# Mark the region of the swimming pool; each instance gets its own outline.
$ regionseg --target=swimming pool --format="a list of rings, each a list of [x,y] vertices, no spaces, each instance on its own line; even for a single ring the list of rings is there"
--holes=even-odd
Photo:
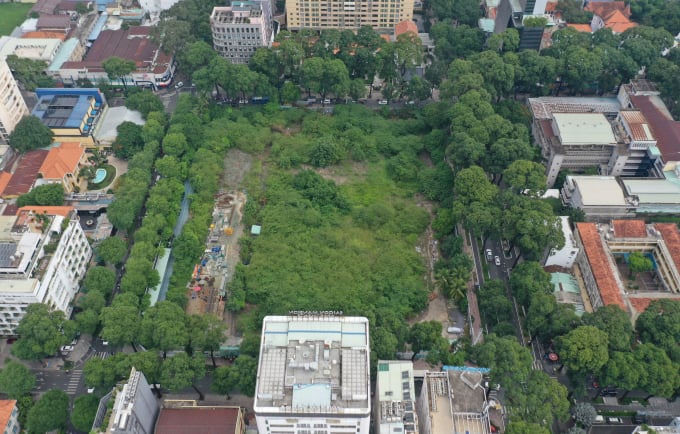
[[[92,181],[93,184],[97,184],[102,182],[105,179],[107,172],[105,169],[100,168],[96,170],[94,179]]]

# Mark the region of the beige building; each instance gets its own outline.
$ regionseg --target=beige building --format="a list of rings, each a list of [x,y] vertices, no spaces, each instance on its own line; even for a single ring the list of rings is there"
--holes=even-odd
[[[387,0],[349,1],[314,0],[286,0],[287,26],[289,30],[313,29],[317,30],[330,28],[356,30],[363,26],[371,26],[376,30],[391,30],[399,23],[406,20],[412,20],[413,16],[414,0],[403,0],[391,1]]]
[[[7,64],[4,60],[0,60],[0,144],[7,144],[9,135],[14,129],[17,124],[24,116],[29,114],[28,109],[16,83]]]

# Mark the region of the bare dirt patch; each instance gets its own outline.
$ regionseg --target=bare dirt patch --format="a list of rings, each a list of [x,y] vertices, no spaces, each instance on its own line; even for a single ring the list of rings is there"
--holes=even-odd
[[[252,165],[253,157],[249,154],[237,149],[233,148],[228,151],[224,160],[224,171],[222,177],[222,189],[225,191],[230,191],[240,189],[242,188],[243,179],[250,169]]]

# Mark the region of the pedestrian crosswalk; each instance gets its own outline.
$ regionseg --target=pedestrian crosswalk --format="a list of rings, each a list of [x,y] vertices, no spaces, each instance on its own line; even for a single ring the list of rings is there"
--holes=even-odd
[[[110,353],[105,351],[99,351],[101,352],[96,352],[93,356],[93,358],[105,359],[106,358],[110,355]]]
[[[83,373],[82,369],[72,370],[72,372],[67,385],[67,394],[75,395],[80,384]]]

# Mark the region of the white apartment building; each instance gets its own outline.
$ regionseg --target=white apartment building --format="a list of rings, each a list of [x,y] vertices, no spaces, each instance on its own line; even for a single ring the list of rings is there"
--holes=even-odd
[[[572,269],[579,251],[579,249],[576,245],[569,221],[569,217],[565,216],[560,216],[561,226],[565,241],[564,246],[558,250],[552,248],[544,262],[544,266],[556,266],[568,269]]]
[[[384,31],[394,29],[396,24],[406,20],[412,20],[413,16],[414,0],[380,0],[358,1],[308,0],[286,0],[285,4],[287,24],[289,30],[311,29],[316,30],[326,29],[357,30],[363,26],[372,26],[375,30]]]
[[[210,18],[214,47],[219,54],[235,64],[247,64],[257,49],[261,47],[269,47],[273,40],[273,34],[271,10],[271,6],[268,1],[244,1],[242,2],[233,2],[231,6],[214,8]]]
[[[71,214],[74,218],[70,220],[60,215],[39,214],[23,210],[16,217],[0,216],[0,335],[13,335],[29,304],[43,303],[62,311],[69,317],[72,312],[71,302],[79,290],[81,281],[85,274],[92,250],[79,223],[75,217],[75,213]]]
[[[370,395],[370,373],[369,326],[367,318],[337,316],[335,312],[299,312],[295,315],[264,317],[254,407],[258,432],[264,434],[369,434],[371,408]]]
[[[11,72],[5,60],[3,58],[0,62],[0,144],[8,144],[8,140],[9,136],[19,121],[25,116],[29,114],[28,109]]]

